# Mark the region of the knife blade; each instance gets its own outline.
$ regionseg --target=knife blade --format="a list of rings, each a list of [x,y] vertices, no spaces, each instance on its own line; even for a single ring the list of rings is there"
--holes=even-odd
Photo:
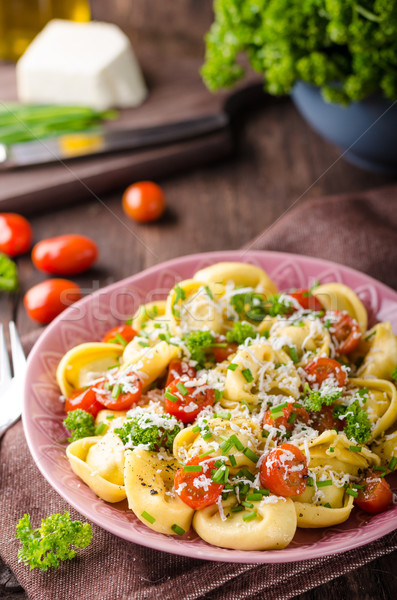
[[[81,157],[104,154],[126,150],[139,150],[169,144],[202,136],[222,130],[229,125],[229,115],[225,112],[217,114],[212,114],[194,119],[172,122],[168,124],[144,128],[128,129],[100,130],[69,134],[10,145],[0,144],[0,170],[33,165],[39,165]]]

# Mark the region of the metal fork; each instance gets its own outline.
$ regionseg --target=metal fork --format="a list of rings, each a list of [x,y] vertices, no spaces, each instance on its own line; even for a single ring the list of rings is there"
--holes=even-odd
[[[0,325],[0,439],[7,429],[20,418],[22,412],[23,400],[23,390],[26,368],[26,360],[19,337],[17,333],[15,323],[10,321],[9,326],[13,372],[14,376],[11,375],[11,367],[8,355],[3,325]]]

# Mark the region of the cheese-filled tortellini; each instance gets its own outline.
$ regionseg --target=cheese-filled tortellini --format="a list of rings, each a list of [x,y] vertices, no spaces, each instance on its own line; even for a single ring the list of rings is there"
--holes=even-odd
[[[177,461],[171,457],[166,457],[160,460],[157,453],[139,449],[127,452],[125,463],[125,480],[126,490],[129,506],[140,520],[153,530],[166,534],[175,535],[176,526],[185,531],[189,531],[194,511],[181,500],[173,489],[174,476],[179,465]]]
[[[357,508],[373,513],[387,509],[393,498],[388,482],[390,473],[397,469],[397,339],[391,323],[372,320],[369,331],[367,310],[355,290],[340,282],[316,283],[302,281],[299,271],[290,270],[295,280],[285,286],[286,272],[233,261],[218,263],[193,272],[183,267],[184,279],[160,296],[158,289],[146,298],[162,298],[131,310],[132,340],[84,343],[69,350],[58,365],[57,379],[68,416],[65,423],[72,435],[65,452],[75,475],[103,501],[118,504],[111,512],[129,510],[129,521],[163,535],[182,536],[182,545],[200,536],[205,542],[228,549],[251,551],[281,550],[303,538],[296,529],[334,527],[346,521]],[[379,489],[384,497],[379,504]]]

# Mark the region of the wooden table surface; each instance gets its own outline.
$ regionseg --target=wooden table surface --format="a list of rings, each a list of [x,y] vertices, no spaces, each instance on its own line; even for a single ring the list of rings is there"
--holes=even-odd
[[[121,190],[117,190],[110,196],[54,212],[39,214],[31,219],[35,240],[70,232],[86,234],[94,238],[101,251],[96,268],[76,279],[86,293],[167,259],[194,252],[237,248],[268,227],[300,198],[299,203],[319,194],[355,191],[390,183],[392,179],[362,171],[339,159],[337,151],[312,132],[297,113],[288,99],[276,100],[265,109],[245,116],[240,125],[239,153],[228,160],[160,181],[168,200],[168,213],[161,222],[153,225],[138,225],[126,219],[121,210]],[[353,600],[386,599],[395,597],[396,579],[394,564],[397,558],[395,554],[377,560],[358,570],[299,596],[299,600],[325,600],[338,597]],[[22,335],[36,328],[23,309],[22,294],[16,297],[0,295],[0,312],[2,323],[14,318]],[[4,564],[0,564],[0,598],[7,600],[20,600],[28,598]],[[18,258],[18,263],[23,292],[45,277],[32,267],[29,256]]]

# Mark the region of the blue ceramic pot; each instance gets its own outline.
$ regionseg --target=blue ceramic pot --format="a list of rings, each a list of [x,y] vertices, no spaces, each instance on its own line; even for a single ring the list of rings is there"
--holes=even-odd
[[[397,104],[393,104],[380,95],[370,97],[360,102],[352,103],[346,107],[323,101],[320,88],[298,81],[292,92],[293,101],[302,115],[313,128],[325,138],[338,146],[342,152],[345,159],[363,168],[385,174],[397,174]]]

